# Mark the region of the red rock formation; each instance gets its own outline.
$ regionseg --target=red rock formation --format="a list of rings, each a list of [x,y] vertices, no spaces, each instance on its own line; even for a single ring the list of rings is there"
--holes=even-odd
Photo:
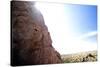
[[[42,14],[34,7],[34,2],[22,1],[12,1],[11,4],[11,18],[12,30],[11,34],[12,32],[12,37],[11,54],[11,65],[15,66],[16,65],[28,65],[45,64],[52,64],[59,63],[63,62],[61,60],[60,54],[52,47],[52,41],[50,35],[50,33],[49,33],[47,28],[44,22]]]

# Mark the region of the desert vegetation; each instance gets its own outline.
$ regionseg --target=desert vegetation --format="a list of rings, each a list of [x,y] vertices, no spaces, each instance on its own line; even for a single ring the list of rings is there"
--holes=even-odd
[[[94,51],[82,52],[73,54],[63,55],[62,54],[62,59],[64,63],[71,63],[84,62],[92,62],[97,61],[97,51],[96,50]]]

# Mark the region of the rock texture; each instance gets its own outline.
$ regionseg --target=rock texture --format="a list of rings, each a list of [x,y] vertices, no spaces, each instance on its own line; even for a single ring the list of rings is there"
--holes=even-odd
[[[12,37],[11,54],[11,65],[15,66],[20,65],[29,65],[46,64],[50,64],[61,63],[62,61],[59,53],[54,49],[52,45],[52,41],[50,35],[50,33],[49,33],[47,28],[44,22],[42,14],[34,7],[34,2],[22,1],[12,1],[11,4],[11,23],[12,29],[11,34],[12,32]]]

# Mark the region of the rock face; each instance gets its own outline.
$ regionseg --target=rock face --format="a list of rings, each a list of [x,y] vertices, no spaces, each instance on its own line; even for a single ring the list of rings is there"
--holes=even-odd
[[[49,33],[47,28],[44,22],[42,14],[34,7],[34,2],[22,1],[12,1],[11,4],[11,23],[12,29],[11,34],[12,32],[12,37],[11,54],[11,65],[15,66],[20,65],[29,65],[46,64],[50,64],[61,63],[62,61],[59,53],[54,49],[52,45],[52,41],[50,35],[50,33]]]

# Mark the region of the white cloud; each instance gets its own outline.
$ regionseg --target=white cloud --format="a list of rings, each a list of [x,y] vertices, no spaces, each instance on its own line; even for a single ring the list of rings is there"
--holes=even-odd
[[[91,31],[93,32],[89,32],[79,37],[79,39],[83,39],[86,38],[97,35],[97,31]]]

